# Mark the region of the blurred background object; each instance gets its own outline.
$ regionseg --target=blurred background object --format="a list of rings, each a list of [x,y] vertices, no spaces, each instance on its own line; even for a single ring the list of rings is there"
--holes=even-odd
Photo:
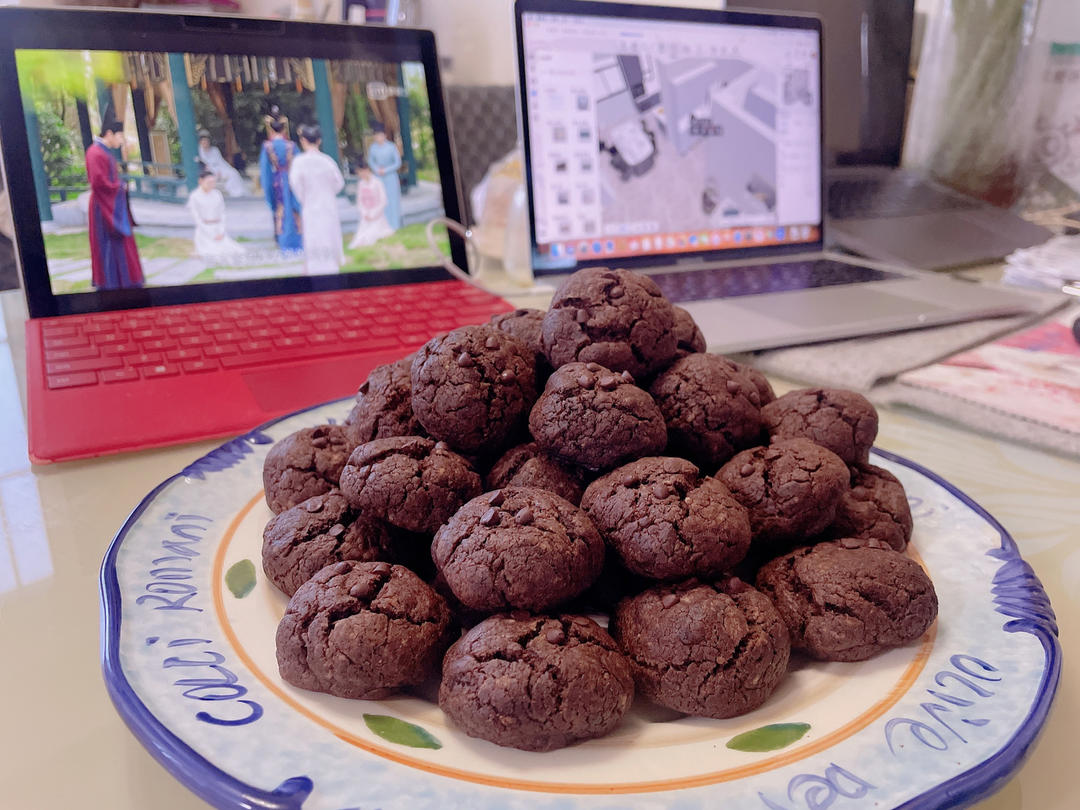
[[[939,0],[928,17],[922,45],[904,155],[904,166],[921,169],[952,187],[1002,207],[1012,207],[1021,199],[1032,172],[1030,156],[1041,94],[1033,91],[1045,59],[1035,31],[1041,5],[1051,5],[1053,0]],[[1075,0],[1063,0],[1062,5],[1071,5],[1075,15]]]

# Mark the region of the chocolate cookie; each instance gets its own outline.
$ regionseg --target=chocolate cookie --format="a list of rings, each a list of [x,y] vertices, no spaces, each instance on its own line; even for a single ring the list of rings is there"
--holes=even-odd
[[[852,488],[844,494],[839,501],[835,520],[829,530],[830,535],[838,538],[855,537],[881,540],[897,551],[903,551],[910,540],[913,528],[913,520],[905,491],[899,480],[888,471],[874,465],[857,463],[850,466]]]
[[[932,582],[916,562],[879,541],[854,539],[822,543],[786,554],[765,565],[758,574],[757,586],[771,598],[790,630],[792,646],[820,659],[839,661],[860,661],[886,649],[903,645],[918,639],[930,627],[937,615],[938,601]]]
[[[717,476],[749,512],[752,535],[755,543],[782,544],[803,542],[823,531],[834,519],[840,498],[849,487],[849,473],[846,465],[832,452],[806,439],[775,440],[770,446],[753,448],[739,453],[720,469]]]
[[[534,441],[512,448],[496,461],[486,476],[485,485],[489,491],[509,486],[524,487],[536,487],[550,491],[575,505],[579,504],[584,490],[582,476],[579,471],[555,460],[543,452]]]
[[[427,433],[463,451],[472,452],[502,444],[522,422],[536,398],[535,363],[533,351],[511,335],[493,327],[480,325],[462,327],[434,338],[418,350],[411,366],[412,406],[416,417]]]
[[[373,441],[358,447],[351,455],[341,474],[341,489],[350,504],[371,517],[378,518],[407,531],[431,535],[467,501],[482,492],[480,478],[463,458],[452,451],[443,443],[420,437],[392,437]]]
[[[757,369],[752,366],[741,363],[735,363],[736,367],[752,382],[758,391],[760,403],[762,407],[776,399],[775,393],[771,385],[765,375]]]
[[[688,311],[678,306],[672,306],[675,314],[674,329],[677,345],[675,360],[693,353],[702,353],[706,351],[706,341],[700,329]]]
[[[301,429],[278,441],[268,452],[263,464],[263,482],[266,501],[272,512],[278,513],[316,495],[325,493],[337,487],[342,470],[353,447],[348,438],[345,427],[340,425],[321,425],[316,427]]]
[[[620,602],[613,617],[612,633],[629,659],[639,691],[656,702],[679,712],[718,719],[736,716],[757,708],[770,696],[786,672],[790,649],[787,627],[768,598],[740,580],[733,577],[713,584],[691,580],[680,584],[660,585]]]
[[[650,395],[634,385],[630,373],[615,374],[597,363],[567,363],[553,373],[529,417],[529,429],[540,448],[560,460],[592,470],[609,469],[631,459],[646,455],[655,455],[664,449],[667,437],[663,416]]]
[[[668,365],[677,353],[674,308],[651,279],[627,270],[599,268],[589,268],[575,272],[557,290],[542,323],[542,341],[546,356],[554,369],[574,361],[598,363],[617,372],[625,370],[638,377],[645,377]]]
[[[849,390],[826,388],[813,388],[791,391],[765,406],[761,413],[764,426],[773,439],[806,438],[834,452],[847,464],[859,462],[866,463],[878,429],[878,415],[872,404],[862,395]]]
[[[653,579],[674,580],[695,576],[711,577],[728,570],[746,555],[751,539],[749,518],[746,511],[719,480],[700,476],[699,469],[685,459],[652,457],[629,463],[594,481],[586,490],[581,504],[607,542],[630,571]]]
[[[345,421],[347,433],[354,446],[380,438],[422,434],[422,429],[412,410],[410,370],[413,354],[399,361],[375,367],[361,385],[356,397],[356,403]]]
[[[761,435],[760,397],[757,388],[733,361],[717,354],[691,354],[678,360],[656,378],[650,390],[665,419],[670,451],[688,457],[707,469],[714,469],[726,461],[739,450],[757,444]]]
[[[269,521],[263,532],[262,565],[268,579],[289,597],[305,582],[327,565],[345,560],[368,561],[400,561],[395,555],[393,541],[387,526],[380,521],[365,517],[352,508],[339,490],[335,489],[327,493],[310,498],[297,505],[278,514]]]
[[[525,308],[495,315],[489,321],[490,325],[513,336],[526,346],[533,350],[536,360],[536,370],[538,378],[546,379],[552,370],[544,353],[541,332],[542,322],[546,313],[542,310]]]
[[[593,621],[581,616],[499,616],[490,617],[459,639],[445,655],[438,705],[465,733],[500,745],[531,751],[548,751],[609,733],[617,726],[633,701],[634,685],[629,665],[611,637]]]
[[[514,608],[541,611],[554,607],[584,592],[599,575],[604,559],[603,540],[585,513],[565,500],[543,489],[511,487],[482,495],[465,504],[436,534],[432,546],[432,559],[460,603],[474,609],[492,611]]]
[[[277,658],[281,678],[294,686],[348,698],[381,699],[404,687],[419,684],[437,672],[444,651],[449,643],[450,615],[444,600],[407,568],[382,562],[343,561],[320,570],[294,593],[276,632]]]

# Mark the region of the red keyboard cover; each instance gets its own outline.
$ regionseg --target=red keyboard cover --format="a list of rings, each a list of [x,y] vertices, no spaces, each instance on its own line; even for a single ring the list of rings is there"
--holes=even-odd
[[[27,346],[31,457],[37,461],[59,460],[225,435],[245,430],[293,409],[352,394],[372,367],[412,352],[436,333],[471,323],[478,323],[512,308],[506,301],[456,280],[322,293],[270,297],[36,319],[27,322]]]

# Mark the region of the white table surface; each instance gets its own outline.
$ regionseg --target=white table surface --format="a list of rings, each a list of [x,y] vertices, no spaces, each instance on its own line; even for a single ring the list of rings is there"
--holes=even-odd
[[[27,459],[22,333],[25,313],[20,292],[0,294],[7,334],[0,335],[0,648],[3,718],[0,727],[0,807],[16,810],[98,808],[114,810],[206,807],[145,752],[117,715],[105,691],[100,670],[98,572],[106,548],[128,514],[155,485],[219,444],[212,441],[90,460],[35,467]],[[982,810],[1074,810],[1080,806],[1080,783],[1074,779],[1080,706],[1080,687],[1071,657],[1080,646],[1080,462],[998,440],[913,411],[882,408],[878,445],[926,465],[974,498],[1009,530],[1044,584],[1057,613],[1065,655],[1064,675],[1057,700],[1044,732],[1025,765],[996,795],[979,805]]]

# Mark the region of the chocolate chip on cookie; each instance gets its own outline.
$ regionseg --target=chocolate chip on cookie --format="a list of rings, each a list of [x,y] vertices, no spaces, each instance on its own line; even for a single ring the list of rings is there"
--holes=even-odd
[[[580,471],[556,460],[544,453],[534,441],[511,448],[493,464],[485,479],[486,490],[494,490],[509,486],[524,487],[536,487],[550,491],[575,505],[579,504],[584,490],[583,476]]]
[[[609,469],[631,459],[646,455],[654,455],[663,450],[667,437],[663,416],[650,395],[633,384],[633,377],[626,372],[618,374],[595,363],[574,362],[562,366],[550,377],[543,393],[533,408],[529,418],[529,429],[540,448],[560,460],[592,470]]]
[[[278,513],[316,495],[330,491],[338,485],[340,475],[354,445],[349,440],[344,425],[321,425],[316,427],[298,430],[274,444],[265,458],[263,468],[263,482],[266,501],[272,511]]]
[[[886,470],[870,464],[856,463],[850,466],[851,476],[851,488],[840,498],[835,519],[828,533],[837,538],[855,537],[881,540],[897,551],[903,551],[910,540],[913,528],[913,520],[904,487],[895,476]]]
[[[725,357],[713,354],[690,354],[677,361],[655,379],[650,390],[664,417],[667,427],[670,452],[685,455],[707,469],[714,469],[740,450],[758,443],[761,435],[760,396],[755,385],[736,364]]]
[[[268,579],[289,597],[305,582],[327,565],[345,560],[370,561],[404,561],[395,550],[392,536],[387,526],[380,521],[365,517],[350,506],[342,493],[336,489],[310,498],[297,505],[278,514],[269,521],[263,532],[262,565]]]
[[[431,554],[439,571],[459,601],[469,608],[492,611],[514,608],[541,611],[554,607],[584,592],[599,575],[604,559],[603,540],[587,516],[576,506],[544,489],[510,487],[481,495],[467,503],[435,534]]]
[[[749,513],[754,544],[787,544],[804,542],[817,535],[832,523],[841,497],[850,484],[848,468],[837,455],[808,439],[775,440],[770,446],[753,448],[739,453],[720,469],[717,475]]]
[[[760,371],[752,366],[745,364],[736,362],[735,365],[754,385],[758,391],[759,395],[759,400],[762,407],[776,399],[776,396],[772,387],[765,375]]]
[[[491,617],[471,629],[449,649],[444,660],[438,705],[467,734],[500,745],[532,751],[549,751],[610,733],[619,723],[633,701],[634,687],[629,665],[611,637],[592,620],[579,616],[540,616],[516,618],[504,615]]]
[[[655,283],[647,277],[623,269],[589,268],[574,273],[556,291],[542,325],[543,350],[554,369],[575,361],[598,363],[616,372],[627,371],[637,377],[645,377],[668,365],[675,356],[677,346],[674,309]]]
[[[490,325],[515,337],[534,352],[537,365],[536,369],[538,380],[546,379],[552,370],[543,351],[542,336],[542,322],[546,313],[542,310],[524,308],[498,314],[492,317],[489,322]]]
[[[878,415],[873,405],[863,396],[853,391],[829,388],[812,388],[791,391],[762,408],[762,419],[764,426],[774,440],[800,437],[809,439],[833,451],[846,463],[867,462],[870,449],[878,432]]]
[[[380,519],[407,531],[430,535],[465,503],[482,491],[480,478],[467,461],[441,443],[420,437],[393,437],[371,441],[358,447],[351,455],[341,474],[341,490],[352,505],[369,516]]]
[[[675,360],[693,353],[702,353],[706,351],[706,341],[700,329],[688,311],[681,307],[674,306],[675,319],[674,324],[674,329],[677,345]]]
[[[660,585],[620,602],[613,617],[612,633],[629,660],[639,692],[662,705],[680,712],[712,718],[734,717],[757,708],[772,694],[786,672],[790,651],[788,632],[778,612],[764,595],[734,577],[716,582],[688,581],[680,584]]]
[[[772,600],[790,630],[792,646],[820,659],[838,661],[860,661],[886,649],[910,643],[923,635],[937,617],[938,600],[932,583],[919,564],[879,540],[844,539],[798,549],[763,566],[757,577],[757,585]]]
[[[411,366],[412,407],[417,419],[428,434],[466,452],[491,449],[501,444],[520,426],[536,398],[535,360],[533,351],[511,335],[491,326],[478,325],[462,327],[434,338],[418,350]]]
[[[653,457],[640,459],[618,468],[590,484],[581,503],[607,542],[630,571],[654,579],[673,580],[696,576],[713,576],[728,570],[746,555],[751,539],[749,518],[746,511],[719,480],[701,475],[697,467],[682,458]]]
[[[450,613],[443,599],[407,568],[382,562],[343,561],[323,568],[294,593],[276,632],[277,658],[281,678],[294,686],[348,698],[381,699],[407,686],[419,684],[435,673],[450,639]]]
[[[398,361],[380,366],[372,370],[358,391],[355,404],[345,422],[347,433],[354,446],[379,438],[421,434],[422,429],[412,410],[410,370],[413,354]]]

